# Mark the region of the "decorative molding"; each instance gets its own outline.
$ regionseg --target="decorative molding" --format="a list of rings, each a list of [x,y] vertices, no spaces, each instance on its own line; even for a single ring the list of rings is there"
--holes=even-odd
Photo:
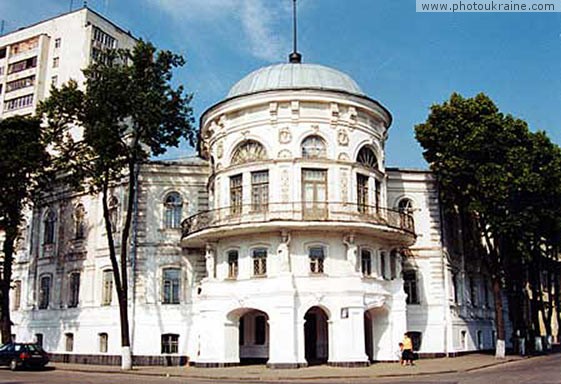
[[[279,129],[279,135],[278,140],[279,138],[279,143],[283,144],[287,144],[291,142],[292,138],[292,134],[291,133],[290,128],[286,127]]]
[[[219,159],[221,159],[223,155],[223,143],[221,140],[217,145],[217,149],[216,151],[218,160]]]
[[[280,159],[288,159],[292,157],[292,154],[290,150],[284,149],[280,151],[279,152],[277,156]]]
[[[283,169],[281,173],[281,198],[283,202],[286,202],[290,200],[290,192],[289,194],[290,189],[289,170],[287,169]]]
[[[341,152],[338,156],[338,160],[341,161],[350,161],[349,155],[347,153],[343,152]]]
[[[348,170],[344,168],[340,168],[340,175],[341,195],[341,201],[346,204],[349,200],[348,193],[348,176],[349,178]]]
[[[348,146],[349,142],[349,137],[345,129],[340,129],[337,133],[337,140],[339,145],[342,146]]]

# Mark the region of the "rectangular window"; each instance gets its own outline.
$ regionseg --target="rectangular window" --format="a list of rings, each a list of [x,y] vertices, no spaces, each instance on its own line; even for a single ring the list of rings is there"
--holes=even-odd
[[[100,333],[99,336],[99,351],[102,353],[107,353],[108,351],[108,334],[106,333]]]
[[[34,68],[37,66],[37,56],[30,58],[8,65],[8,69],[7,74],[10,74],[19,72],[23,71],[27,69]]]
[[[452,273],[452,282],[454,293],[454,303],[457,304],[459,303],[459,290],[460,288],[458,278],[458,274],[456,273]]]
[[[104,273],[103,274],[102,300],[101,303],[103,305],[110,305],[112,301],[113,281],[113,271],[111,270],[106,270],[102,272]]]
[[[54,47],[56,48],[60,48],[61,46],[61,38],[56,38],[55,41],[55,43]]]
[[[269,184],[268,171],[261,171],[257,172],[251,172],[252,188],[252,211],[257,212],[262,212],[267,211],[268,207]]]
[[[13,308],[14,310],[18,310],[20,308],[21,302],[21,280],[20,282],[19,280],[14,282],[14,291]]]
[[[242,175],[241,174],[230,177],[230,213],[234,215],[238,215],[242,213],[243,195]]]
[[[55,87],[58,86],[58,75],[57,77],[56,75],[51,77],[51,85]]]
[[[360,213],[364,213],[368,212],[368,197],[369,191],[368,189],[369,177],[361,174],[357,174],[357,208]]]
[[[303,212],[304,218],[309,220],[324,219],[327,217],[327,170],[309,169],[302,169],[302,190]]]
[[[416,271],[412,270],[403,271],[404,290],[407,296],[406,301],[407,304],[419,304],[419,299],[417,285],[417,275]]]
[[[180,284],[181,280],[180,273],[181,270],[178,268],[167,268],[163,270],[163,304],[180,304]]]
[[[252,253],[253,261],[254,276],[265,276],[267,272],[267,249],[263,248],[257,248],[259,249],[254,249]]]
[[[68,307],[72,308],[73,307],[77,307],[79,302],[80,279],[80,273],[72,273],[71,275],[70,273],[69,288],[69,298]]]
[[[477,293],[477,282],[475,278],[473,277],[469,277],[469,284],[470,298],[471,304],[474,308],[478,306]]]
[[[2,66],[0,66],[0,75],[1,77],[4,73],[4,67]]]
[[[362,249],[361,252],[361,271],[363,276],[371,276],[372,274],[372,259],[371,252],[368,250]]]
[[[6,83],[6,93],[33,86],[35,83],[35,75],[31,76],[9,82]]]
[[[40,280],[39,302],[38,305],[39,309],[47,309],[49,305],[50,295],[51,281],[51,277],[49,276],[43,276]]]
[[[258,345],[264,345],[266,341],[266,320],[265,316],[259,316],[255,317],[255,344]]]
[[[73,350],[74,341],[74,337],[73,333],[66,333],[65,336],[65,351],[70,352],[74,351]]]
[[[161,353],[164,354],[173,354],[178,353],[178,343],[179,335],[175,334],[162,334],[161,339]]]
[[[228,253],[228,278],[232,279],[236,279],[238,275],[238,251],[231,251],[229,252]]]
[[[35,335],[35,342],[38,346],[43,347],[43,334],[39,333],[38,333],[36,334]]]
[[[477,348],[480,349],[484,349],[483,340],[482,330],[478,330],[476,334],[477,336]]]
[[[0,47],[0,59],[4,59],[6,57],[7,53],[7,49],[6,47],[2,47],[1,49]]]
[[[382,276],[383,278],[387,280],[389,279],[388,275],[387,266],[387,253],[385,252],[380,252],[380,265]]]
[[[377,212],[381,207],[381,182],[377,180],[375,180],[375,205]]]
[[[33,105],[33,101],[34,99],[33,94],[31,94],[8,100],[5,101],[5,111],[9,111],[21,109],[29,107]]]
[[[53,68],[57,68],[59,67],[59,63],[60,61],[59,57],[55,57],[54,59],[53,57]]]
[[[324,260],[325,256],[323,247],[311,247],[309,249],[310,271],[313,274],[324,274]]]

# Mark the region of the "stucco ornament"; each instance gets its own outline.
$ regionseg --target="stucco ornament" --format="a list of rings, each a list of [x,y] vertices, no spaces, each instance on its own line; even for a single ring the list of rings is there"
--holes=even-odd
[[[214,248],[211,244],[207,244],[206,246],[205,263],[207,275],[208,280],[213,280],[215,276],[214,277],[215,263],[215,252]]]
[[[286,231],[281,231],[281,242],[278,247],[277,253],[279,258],[280,266],[280,273],[286,273],[290,272],[290,259],[289,246],[291,238],[290,232]]]
[[[337,136],[338,144],[342,146],[348,146],[349,142],[349,137],[346,131],[342,129],[338,131]]]
[[[279,131],[279,142],[282,144],[287,144],[291,142],[292,138],[291,132],[289,128],[287,127],[283,128]]]
[[[223,142],[221,140],[217,145],[217,149],[216,154],[217,152],[217,158],[221,159],[223,155],[224,150],[223,146]]]
[[[352,234],[347,236],[346,236],[343,241],[344,243],[347,247],[347,260],[351,265],[351,266],[355,272],[358,271],[357,260],[358,251],[358,247],[355,241],[354,235]]]

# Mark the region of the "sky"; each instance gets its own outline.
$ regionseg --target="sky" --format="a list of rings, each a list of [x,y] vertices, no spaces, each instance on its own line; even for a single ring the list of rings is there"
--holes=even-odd
[[[468,98],[482,91],[490,96],[502,111],[526,120],[533,130],[545,130],[554,142],[561,145],[561,13],[415,13],[415,0],[298,0],[298,50],[303,56],[303,62],[321,64],[338,69],[354,78],[365,93],[389,109],[394,117],[386,149],[386,165],[411,168],[427,168],[421,149],[414,137],[414,126],[425,121],[431,105],[444,102],[455,91]],[[230,87],[250,72],[261,67],[286,61],[292,45],[291,0],[88,0],[88,6],[105,16],[124,29],[158,46],[184,55],[188,64],[174,72],[174,80],[195,95],[192,103],[197,121],[205,110],[225,97]],[[0,20],[5,20],[5,32],[69,11],[72,2],[75,9],[83,5],[81,0],[0,0]],[[169,150],[163,157],[172,159],[193,155],[193,149],[184,144],[180,148]]]

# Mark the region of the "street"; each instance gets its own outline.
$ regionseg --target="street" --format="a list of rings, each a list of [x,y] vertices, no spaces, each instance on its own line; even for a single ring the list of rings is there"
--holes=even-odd
[[[467,372],[430,375],[415,375],[409,376],[377,378],[327,379],[316,380],[308,379],[299,381],[298,379],[270,381],[272,383],[355,383],[359,384],[368,383],[378,383],[399,384],[404,383],[427,384],[504,384],[561,384],[561,369],[560,358],[558,354],[534,358]],[[12,372],[7,369],[0,369],[0,383],[9,384],[133,384],[173,384],[178,383],[187,384],[205,384],[217,382],[213,379],[200,379],[188,377],[164,377],[114,373],[84,373],[52,368],[44,371],[24,371]],[[221,383],[230,384],[248,382],[248,380],[239,381],[221,380]],[[259,380],[260,383],[267,383]]]

